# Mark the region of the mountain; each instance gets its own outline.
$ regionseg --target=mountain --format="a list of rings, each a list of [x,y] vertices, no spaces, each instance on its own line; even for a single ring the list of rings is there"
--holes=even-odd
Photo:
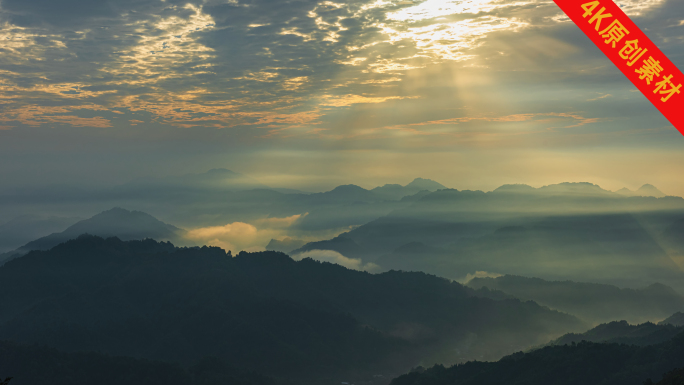
[[[595,196],[599,197],[606,196],[610,197],[615,195],[611,192],[603,189],[599,186],[588,182],[563,182],[563,183],[548,185],[537,189],[537,193],[545,195],[561,195],[566,196],[570,195],[577,196]]]
[[[350,184],[348,185],[343,185],[336,187],[328,192],[309,194],[307,198],[318,203],[361,202],[371,202],[379,200],[381,199],[372,192],[356,185]]]
[[[431,191],[436,191],[442,189],[446,189],[446,187],[439,183],[429,179],[420,178],[417,178],[404,187],[409,191],[416,193],[424,190]]]
[[[531,186],[524,184],[505,184],[492,191],[498,193],[510,193],[527,194],[536,193],[537,189]]]
[[[435,181],[429,179],[417,178],[405,186],[397,184],[387,184],[383,186],[377,187],[371,190],[374,193],[387,199],[398,200],[408,196],[411,196],[423,191],[431,192],[443,189],[446,189],[446,187]]]
[[[678,312],[657,324],[662,325],[669,324],[675,326],[684,326],[684,313],[682,312]]]
[[[35,346],[27,346],[6,341],[0,341],[0,375],[5,375],[1,378],[12,377],[11,385],[94,385],[217,385],[221,384],[242,385],[272,385],[285,384],[285,382],[234,367],[210,358],[204,359],[187,368],[182,367],[178,364],[143,360],[126,357],[115,357],[93,352],[82,352],[66,353],[50,348]]]
[[[654,186],[649,184],[645,184],[639,188],[635,193],[635,195],[640,196],[662,198],[660,197],[665,197],[666,195]]]
[[[497,278],[473,278],[467,285],[475,289],[486,287],[492,290],[498,290],[522,300],[531,300],[554,309],[572,314],[591,322],[600,323],[617,319],[637,323],[662,320],[677,311],[684,311],[684,297],[665,285],[654,284],[642,289],[623,289],[610,285],[591,283],[581,283],[569,281],[548,281],[537,278],[529,278],[518,276],[505,275]]]
[[[59,244],[78,237],[83,234],[97,235],[103,237],[117,237],[124,240],[137,240],[151,238],[166,241],[177,241],[182,237],[184,230],[162,222],[150,215],[139,211],[130,211],[120,208],[114,208],[98,214],[88,219],[77,222],[62,232],[49,235],[27,243],[15,251],[5,254],[5,259],[0,259],[0,264],[32,250],[47,250]]]
[[[302,240],[296,239],[290,237],[286,237],[281,240],[271,239],[266,247],[266,250],[279,251],[279,252],[288,253],[303,246],[306,242]]]
[[[660,344],[641,347],[621,344],[582,342],[577,344],[547,347],[527,353],[520,352],[501,359],[497,362],[470,362],[446,368],[439,365],[426,370],[421,368],[394,379],[390,385],[498,385],[502,384],[521,385],[559,385],[572,384],[595,385],[631,385],[654,384],[650,379],[669,378],[676,378],[677,374],[670,371],[682,366],[684,359],[684,334],[680,334],[670,340]]]
[[[329,240],[327,240],[307,243],[299,248],[291,251],[291,254],[298,254],[314,250],[332,250],[346,256],[363,256],[364,249],[351,239],[343,236],[339,236]]]
[[[653,197],[660,198],[667,196],[654,186],[650,184],[645,184],[635,191],[632,191],[626,188],[623,188],[615,192],[620,195],[629,196]]]
[[[14,250],[28,242],[55,232],[62,231],[80,220],[80,218],[74,217],[45,216],[29,215],[24,215],[15,218],[4,224],[0,225],[0,253],[4,253],[9,251]]]
[[[684,385],[684,367],[682,368],[676,369],[669,372],[664,375],[662,380],[655,385]],[[650,385],[647,381],[645,385]]]
[[[171,244],[149,240],[124,242],[115,238],[105,239],[92,236],[82,236],[45,251],[35,251],[0,266],[0,339],[48,346],[69,352],[88,351],[189,364],[203,357],[213,356],[234,366],[267,374],[301,379],[325,376],[338,379],[400,373],[420,362],[459,362],[480,357],[492,359],[545,342],[568,332],[582,330],[587,326],[572,316],[550,310],[534,303],[508,299],[499,301],[476,296],[473,290],[451,281],[422,273],[394,272],[371,274],[309,259],[296,261],[278,252],[242,253],[232,258],[219,248],[176,248]]]
[[[427,194],[381,217],[340,235],[353,241],[359,247],[344,256],[375,263],[385,270],[400,270],[423,271],[455,279],[463,279],[469,274],[481,271],[504,275],[534,276],[549,280],[590,281],[624,287],[643,287],[658,281],[684,293],[684,274],[678,266],[684,264],[684,252],[679,259],[668,251],[662,235],[670,226],[684,218],[684,199],[677,197],[626,197],[603,189],[592,183],[562,183],[536,188],[524,185],[507,185],[490,192],[444,189]],[[403,246],[412,243],[420,243],[432,249],[396,252]],[[679,229],[669,231],[681,239]],[[319,242],[315,247],[320,248],[326,245]],[[303,249],[315,246],[306,244]]]
[[[631,325],[626,321],[614,321],[609,323],[600,325],[584,333],[579,334],[571,333],[565,335],[549,343],[548,346],[559,345],[568,345],[584,341],[593,342],[604,342],[643,346],[652,345],[668,341],[677,335],[684,332],[684,327],[676,327],[672,325],[657,325],[649,322],[638,325]]]

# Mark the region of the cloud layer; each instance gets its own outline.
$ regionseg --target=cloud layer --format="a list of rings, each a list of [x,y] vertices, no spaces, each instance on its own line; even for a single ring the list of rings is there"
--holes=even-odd
[[[277,239],[282,238],[288,235],[287,229],[306,214],[300,214],[284,218],[266,218],[255,221],[254,224],[239,222],[230,223],[223,226],[214,226],[197,228],[187,231],[186,238],[191,242],[221,247],[226,250],[230,250],[236,253],[242,250],[249,251],[263,251],[271,239]]]
[[[307,258],[322,262],[326,262],[340,265],[349,269],[370,272],[376,272],[380,270],[379,266],[373,263],[363,263],[362,259],[349,258],[335,251],[329,250],[312,250],[293,255],[292,258],[296,260],[301,260]]]
[[[513,181],[546,184],[575,178],[567,161],[601,157],[587,152],[621,149],[616,156],[623,158],[642,152],[641,174],[603,162],[601,175],[587,174],[580,179],[600,183],[614,175],[616,185],[655,183],[662,186],[673,178],[655,171],[667,161],[684,166],[679,135],[550,0],[364,0],[349,2],[309,0],[52,0],[3,0],[0,6],[0,174],[7,185],[31,183],[93,180],[122,182],[141,175],[198,172],[222,166],[263,178],[298,181],[316,179],[316,187],[384,178],[392,172],[384,164],[423,165],[414,175],[470,183],[467,187],[488,189],[507,181],[486,182],[481,175],[495,173],[509,164],[525,162],[529,167]],[[620,5],[675,63],[684,67],[684,7],[676,0],[620,0]],[[672,183],[671,191],[682,194],[684,185]],[[551,173],[544,164],[563,166]],[[359,159],[375,162],[370,166],[357,164]],[[465,168],[466,174],[452,174],[450,170]],[[401,182],[388,177],[376,183]]]

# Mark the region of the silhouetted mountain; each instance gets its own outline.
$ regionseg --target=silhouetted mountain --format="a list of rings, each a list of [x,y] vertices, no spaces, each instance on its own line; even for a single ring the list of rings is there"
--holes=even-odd
[[[114,357],[92,352],[64,353],[55,349],[35,346],[26,346],[6,341],[0,341],[0,373],[12,376],[11,385],[122,385],[217,385],[221,384],[240,385],[271,385],[284,384],[284,382],[233,367],[216,359],[206,358],[186,369],[177,364],[136,359],[128,357]]]
[[[662,378],[664,374],[680,367],[684,361],[684,334],[679,334],[671,340],[660,344],[642,347],[631,345],[583,342],[577,344],[547,347],[527,353],[515,353],[496,362],[471,362],[446,368],[442,366],[436,366],[426,370],[420,368],[393,380],[392,385],[559,385],[573,384],[594,385],[643,385],[645,380]]]
[[[59,217],[53,216],[47,217],[32,215],[26,215],[15,218],[4,224],[0,225],[0,253],[4,253],[18,248],[26,243],[41,237],[57,232],[62,231],[71,225],[77,222],[81,218],[71,217]]]
[[[421,273],[392,272],[374,275],[308,259],[296,262],[284,254],[275,252],[241,253],[233,259],[219,248],[175,248],[169,243],[159,243],[152,240],[122,242],[118,239],[83,236],[57,246],[49,251],[35,251],[7,263],[0,270],[0,339],[42,344],[68,351],[98,351],[111,354],[188,363],[205,356],[214,356],[234,366],[271,374],[298,377],[329,375],[336,373],[359,374],[398,373],[419,362],[457,362],[478,357],[493,359],[584,327],[576,318],[544,308],[534,303],[515,300],[498,301],[474,296],[473,291],[457,283]]]
[[[374,193],[361,187],[351,184],[347,185],[341,185],[328,192],[318,193],[308,195],[308,198],[319,203],[361,202],[371,202],[381,200]]]
[[[439,274],[454,279],[461,279],[475,271],[532,276],[555,280],[592,281],[621,286],[636,287],[662,282],[684,292],[684,274],[668,253],[660,236],[667,227],[684,216],[684,199],[677,197],[625,197],[590,183],[562,183],[536,189],[525,185],[507,185],[490,192],[444,189],[428,194],[408,205],[341,235],[354,241],[360,248],[347,256],[378,264],[383,269],[416,270]],[[396,254],[398,248],[413,241],[432,247],[431,251]]]
[[[431,192],[446,188],[446,187],[436,182],[429,179],[417,178],[405,186],[397,184],[387,184],[370,190],[377,195],[387,199],[398,200],[408,196],[414,195],[422,191],[426,191]]]
[[[678,312],[664,320],[658,323],[658,325],[664,325],[669,324],[675,326],[684,326],[684,313],[682,312]]]
[[[177,241],[183,235],[184,230],[162,222],[148,214],[138,211],[130,211],[120,208],[113,208],[85,220],[79,221],[62,232],[49,235],[30,242],[21,247],[16,251],[5,254],[5,258],[0,260],[1,264],[12,258],[26,253],[32,250],[47,250],[59,244],[78,237],[83,234],[89,234],[104,237],[117,237],[123,240],[137,240],[149,238],[165,241]]]
[[[522,300],[531,300],[554,309],[572,314],[589,321],[598,323],[618,319],[623,319],[633,323],[660,320],[677,311],[684,310],[684,297],[665,285],[654,284],[642,289],[622,289],[610,285],[590,283],[580,283],[569,281],[547,281],[537,278],[529,278],[507,275],[495,278],[475,278],[466,285],[476,289],[484,287],[494,290],[499,290]]]
[[[563,182],[563,183],[548,185],[537,189],[538,193],[546,195],[577,196],[585,196],[590,197],[594,196],[599,197],[610,197],[614,196],[614,193],[603,189],[599,186],[588,182]]]
[[[684,368],[681,368],[670,371],[663,376],[663,379],[659,381],[656,385],[684,385]],[[648,381],[643,384],[650,385]]]
[[[618,343],[632,345],[644,346],[657,344],[671,340],[675,336],[684,332],[684,327],[676,327],[672,325],[658,325],[649,322],[638,325],[631,325],[626,321],[614,321],[609,323],[600,325],[584,333],[579,334],[573,333],[569,333],[550,343],[547,345],[563,345],[582,342],[582,341],[595,342]]]
[[[416,193],[423,190],[432,191],[436,191],[442,189],[446,189],[446,187],[435,181],[428,179],[420,178],[416,178],[411,182],[407,185],[405,187],[408,191],[412,191],[412,193]]]
[[[492,191],[494,192],[501,193],[517,193],[528,194],[535,193],[537,189],[531,186],[524,184],[505,184]]]
[[[286,237],[281,240],[271,239],[266,247],[266,250],[279,251],[279,252],[288,253],[303,246],[306,242],[302,240],[290,238],[291,237]]]
[[[535,188],[525,184],[511,184],[503,185],[493,191],[495,193],[508,193],[553,196],[598,197],[615,197],[614,193],[603,189],[599,186],[588,182],[563,182],[563,183],[547,185],[539,188]]]
[[[665,197],[666,195],[654,186],[650,184],[645,184],[635,191],[632,191],[626,188],[623,188],[615,192],[621,195],[628,196],[656,197],[657,198]]]

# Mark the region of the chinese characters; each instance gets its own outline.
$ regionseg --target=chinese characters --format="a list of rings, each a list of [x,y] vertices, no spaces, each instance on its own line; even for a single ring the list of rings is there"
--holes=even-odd
[[[605,7],[601,6],[600,1],[589,1],[580,6],[584,11],[583,16],[604,40],[605,44],[616,50],[621,41],[626,40],[620,48],[618,53],[620,57],[625,60],[627,66],[632,67],[642,60],[634,72],[639,75],[639,79],[646,82],[649,86],[653,83],[653,93],[661,95],[660,101],[667,102],[673,95],[681,93],[682,84],[675,85],[672,72],[666,76],[667,71],[661,66],[661,61],[652,56],[644,57],[649,48],[639,47],[639,39],[627,40],[627,36],[631,33],[620,21],[611,14],[607,12]],[[602,21],[604,26],[608,24],[605,28],[601,29]]]

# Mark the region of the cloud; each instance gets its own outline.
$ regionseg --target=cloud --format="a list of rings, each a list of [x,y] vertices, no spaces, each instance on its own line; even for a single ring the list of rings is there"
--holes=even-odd
[[[188,240],[197,244],[204,244],[219,247],[236,252],[241,250],[252,251],[264,250],[265,247],[271,239],[279,239],[288,235],[288,228],[301,218],[307,215],[307,213],[283,218],[265,218],[254,221],[253,224],[241,222],[235,222],[221,226],[215,226],[196,228],[188,231],[185,236]]]
[[[465,284],[466,284],[475,278],[497,278],[503,276],[502,274],[494,273],[483,271],[477,271],[474,273],[468,273],[464,279],[460,280],[460,283]]]
[[[306,258],[310,258],[322,262],[327,262],[340,265],[349,269],[361,271],[373,272],[377,271],[381,268],[373,263],[368,263],[364,264],[361,259],[348,258],[335,251],[329,250],[320,250],[316,249],[293,255],[292,258],[296,260],[301,260]]]
[[[96,106],[102,110],[149,114],[153,122],[187,129],[197,127],[225,128],[254,126],[264,130],[253,132],[254,137],[269,138],[268,131],[284,133],[291,127],[321,128],[323,116],[336,108],[425,97],[419,94],[401,92],[400,80],[412,71],[446,61],[466,61],[479,57],[489,58],[489,53],[479,49],[493,41],[491,35],[558,24],[543,17],[560,11],[549,2],[488,0],[475,2],[431,0],[416,3],[367,0],[357,2],[252,0],[248,4],[235,1],[163,1],[5,0],[0,9],[0,37],[4,43],[0,72],[0,86],[4,89],[5,108],[0,111],[4,124],[51,125],[55,120],[27,118],[19,112],[36,105],[55,104],[66,110],[59,124],[105,127],[104,117],[85,116],[84,106]],[[627,0],[624,5],[645,11],[662,3],[658,0],[645,3]],[[379,87],[392,89],[378,96]],[[138,122],[136,129],[148,126]]]
[[[611,97],[613,96],[610,94],[605,94],[603,95],[595,98],[589,99],[586,100],[588,101],[594,101]]]
[[[258,231],[256,227],[250,224],[241,222],[235,222],[222,226],[218,226],[199,228],[188,231],[186,235],[186,239],[208,245],[219,247],[236,252],[240,250],[246,250],[255,246],[258,240]]]
[[[300,219],[308,215],[308,212],[303,214],[298,214],[283,218],[278,218],[274,217],[261,219],[255,221],[254,223],[259,226],[264,228],[268,228],[277,229],[287,228],[291,226]]]
[[[553,2],[537,0],[433,0],[421,1],[362,0],[358,1],[190,0],[3,0],[0,5],[0,148],[3,186],[40,180],[63,183],[66,175],[77,184],[96,179],[109,184],[151,174],[201,171],[220,165],[242,168],[252,173],[298,174],[318,187],[359,180],[371,184],[371,177],[387,179],[394,163],[413,167],[414,173],[437,173],[433,164],[448,164],[433,177],[461,182],[467,173],[476,181],[516,160],[501,150],[523,150],[527,159],[549,159],[508,171],[519,179],[544,174],[556,181],[556,174],[544,168],[550,162],[559,166],[610,145],[650,151],[648,175],[666,160],[683,165],[670,124],[626,81],[623,76],[573,23],[559,19],[562,12]],[[619,2],[673,62],[681,61],[683,8],[678,0],[624,0]],[[479,156],[459,156],[474,148]],[[591,175],[602,166],[584,169]],[[255,222],[259,235],[266,229]],[[614,95],[594,101],[597,95]],[[604,169],[618,170],[606,162]]]

